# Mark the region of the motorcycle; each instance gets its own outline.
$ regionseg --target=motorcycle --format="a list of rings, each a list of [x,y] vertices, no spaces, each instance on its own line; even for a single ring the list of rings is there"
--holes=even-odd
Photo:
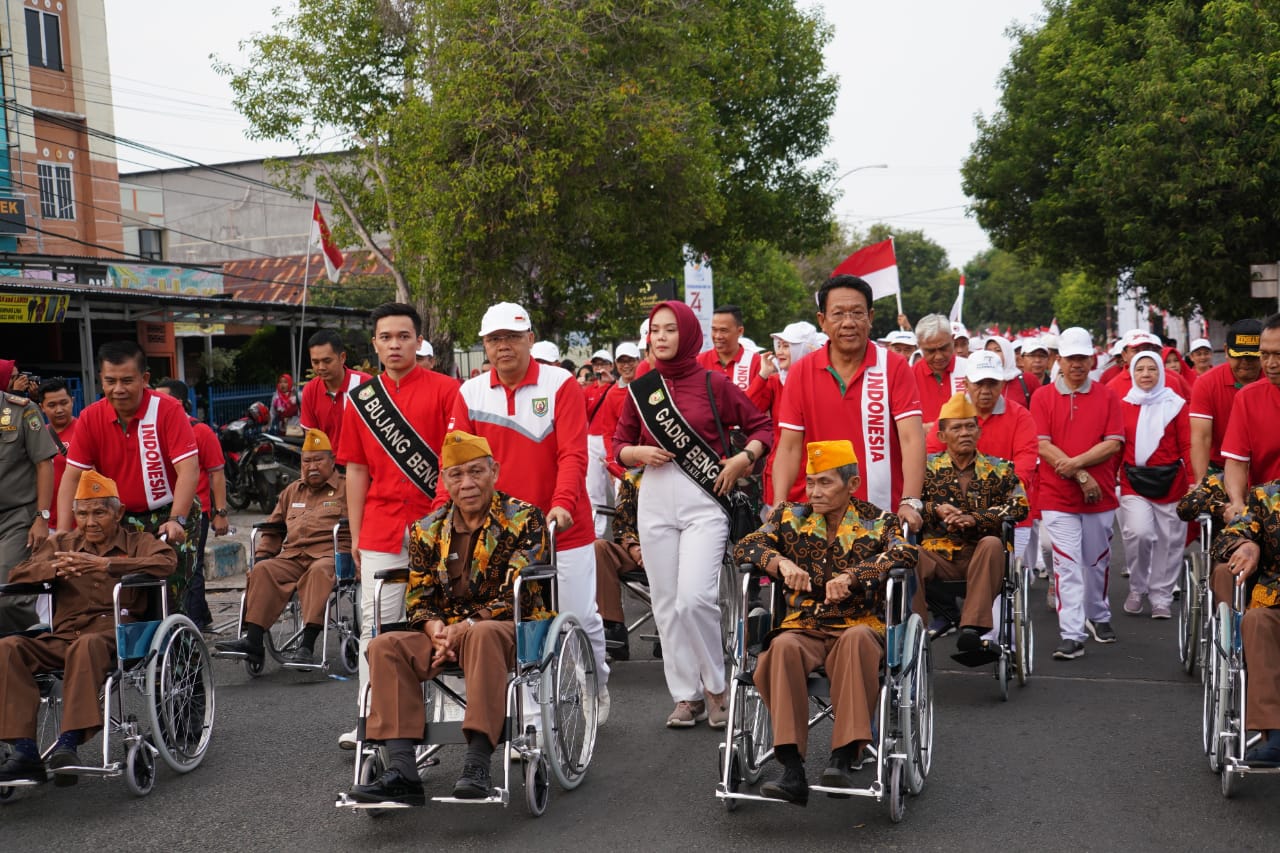
[[[224,453],[228,503],[233,509],[243,510],[255,501],[264,513],[272,512],[280,492],[300,476],[301,444],[265,431],[269,418],[267,407],[262,402],[254,402],[244,416],[223,426],[220,432],[220,442]]]

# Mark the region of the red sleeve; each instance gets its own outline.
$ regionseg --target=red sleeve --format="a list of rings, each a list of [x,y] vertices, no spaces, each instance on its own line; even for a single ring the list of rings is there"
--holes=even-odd
[[[551,507],[560,506],[572,512],[576,511],[579,498],[585,495],[585,486],[587,467],[587,423],[585,407],[582,401],[582,390],[575,381],[569,380],[562,383],[556,394],[555,411],[555,428],[557,448],[557,464],[556,481]]]
[[[1196,381],[1192,386],[1189,409],[1189,415],[1212,420],[1214,416],[1212,391],[1213,383]]]
[[[767,379],[760,376],[758,370],[752,374],[751,382],[746,390],[746,394],[750,401],[762,412],[770,412],[778,396],[777,392],[778,386],[775,378],[778,374],[773,374]]]
[[[605,453],[606,466],[611,475],[620,480],[626,471],[616,464],[612,448],[613,442],[613,436],[616,429],[622,406],[627,396],[625,388],[615,384],[610,390],[600,414],[601,422],[601,430]]]
[[[1179,454],[1183,462],[1186,471],[1191,471],[1191,449],[1188,406],[1183,406],[1175,418],[1175,432]]]
[[[315,401],[315,384],[314,380],[303,386],[302,399],[299,416],[299,424],[304,430],[318,428],[319,420],[314,413]]]
[[[809,377],[809,370],[793,370],[788,382],[783,385],[781,398],[776,415],[776,420],[781,428],[804,432],[806,424],[804,408],[804,395],[807,390],[805,386]]]
[[[1227,430],[1222,441],[1221,450],[1223,456],[1245,462],[1250,461],[1252,454],[1252,445],[1248,428],[1249,419],[1245,411],[1245,400],[1247,395],[1243,393],[1237,393],[1233,402],[1231,412],[1228,421]]]
[[[1113,393],[1110,396],[1106,422],[1103,434],[1103,439],[1117,439],[1124,442],[1125,434],[1124,422],[1119,397]]]
[[[159,410],[158,425],[168,458],[175,463],[198,453],[196,439],[187,415],[179,404],[170,406],[161,405]]]
[[[641,421],[637,410],[631,400],[629,391],[624,391],[625,397],[619,411],[618,422],[612,437],[612,454],[609,461],[625,469],[619,458],[623,450],[640,442],[641,434]]]
[[[368,462],[362,442],[363,431],[365,427],[353,405],[344,405],[343,410],[342,421],[337,458],[338,463],[344,465],[353,463],[367,466]]]
[[[215,471],[225,467],[225,459],[218,439],[212,428],[201,422],[197,422],[193,427],[197,443],[201,467],[204,471]]]
[[[90,417],[83,415],[76,427],[71,443],[67,446],[66,463],[74,467],[85,470],[94,468],[97,460],[97,436]]]
[[[1058,393],[1047,386],[1043,386],[1033,394],[1031,410],[1038,440],[1053,440],[1052,429],[1052,395]]]
[[[922,408],[917,384],[905,360],[895,354],[887,353],[888,362],[887,369],[890,391],[890,412],[895,421],[906,417],[922,415]]]
[[[1013,410],[1016,416],[1013,438],[1013,461],[1016,473],[1028,493],[1029,497],[1033,494],[1039,456],[1037,433],[1034,418],[1023,407]]]

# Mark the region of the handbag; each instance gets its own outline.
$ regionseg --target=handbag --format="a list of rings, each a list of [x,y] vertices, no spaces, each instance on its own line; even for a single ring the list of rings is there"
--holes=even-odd
[[[727,496],[729,507],[729,542],[734,543],[760,528],[760,512],[762,505],[760,498],[760,487],[755,478],[746,478],[746,486],[736,485]],[[711,383],[711,373],[707,372],[706,377],[707,389],[710,405],[722,445],[728,455],[740,452],[747,442],[741,432],[737,431],[738,443],[732,443],[725,430],[719,415]]]
[[[1170,464],[1155,466],[1147,466],[1125,465],[1124,468],[1127,479],[1136,493],[1148,499],[1158,500],[1168,496],[1182,464],[1180,460]]]

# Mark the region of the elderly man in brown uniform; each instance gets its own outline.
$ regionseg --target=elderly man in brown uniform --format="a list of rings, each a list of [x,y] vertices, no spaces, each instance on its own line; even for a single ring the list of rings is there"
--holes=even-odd
[[[374,638],[368,650],[371,694],[366,735],[387,745],[388,770],[373,783],[354,786],[349,797],[359,802],[425,805],[425,793],[416,769],[414,746],[425,734],[425,714],[421,683],[435,677],[449,664],[460,666],[466,679],[467,703],[462,725],[468,741],[462,774],[453,788],[454,798],[481,799],[490,793],[490,757],[501,736],[506,716],[506,687],[515,656],[514,582],[524,568],[543,561],[549,553],[544,517],[538,507],[495,490],[499,468],[485,439],[457,430],[446,435],[441,456],[442,477],[450,501],[411,526],[409,534],[410,577],[405,601],[410,630],[384,633]],[[524,586],[520,612],[538,618],[547,618],[537,584]]]
[[[103,727],[102,708],[98,695],[106,674],[115,663],[115,650],[113,589],[117,580],[135,572],[163,578],[172,574],[178,562],[174,549],[151,534],[124,529],[120,524],[123,513],[115,482],[91,470],[80,476],[72,506],[77,529],[48,538],[30,558],[13,569],[9,579],[14,583],[55,581],[53,631],[35,636],[14,635],[0,639],[0,739],[13,745],[13,753],[0,768],[0,782],[28,780],[42,782],[48,778],[35,741],[40,693],[33,674],[63,669],[62,732],[50,755],[47,767],[57,774],[58,768],[79,765],[76,748]],[[146,590],[122,592],[122,623],[146,611]],[[75,784],[75,775],[57,775],[59,785]]]
[[[253,662],[264,661],[264,633],[277,620],[296,588],[300,599],[304,629],[299,645],[285,656],[288,663],[311,664],[314,660],[314,645],[323,628],[326,603],[335,583],[334,526],[346,516],[345,477],[337,471],[333,449],[324,431],[310,428],[305,434],[301,451],[301,477],[283,490],[257,541],[254,566],[248,577],[244,619],[245,635],[235,640],[216,643],[217,651],[243,654]],[[350,549],[349,533],[343,532],[346,548]]]
[[[834,712],[831,760],[821,779],[824,786],[852,788],[851,763],[872,737],[871,724],[879,691],[878,680],[884,653],[883,584],[891,568],[915,568],[917,549],[903,538],[899,517],[852,497],[859,484],[857,457],[849,440],[814,442],[807,444],[806,503],[783,503],[774,508],[766,524],[737,543],[734,558],[755,566],[786,585],[786,613],[780,627],[766,637],[767,649],[760,655],[753,680],[772,718],[775,755],[784,767],[784,775],[761,786],[761,795],[805,806],[809,791],[803,764],[808,735],[807,674],[825,664]]]

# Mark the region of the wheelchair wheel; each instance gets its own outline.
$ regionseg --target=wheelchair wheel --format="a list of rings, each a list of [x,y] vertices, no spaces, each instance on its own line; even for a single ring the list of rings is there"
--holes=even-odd
[[[739,792],[744,781],[742,772],[743,764],[741,754],[736,746],[730,752],[728,759],[731,763],[729,767],[728,783],[726,792],[735,794]],[[739,801],[733,798],[724,798],[723,802],[726,812],[733,812],[737,810]],[[720,762],[719,769],[719,778],[724,779],[725,746],[722,742],[719,747]]]
[[[888,785],[888,796],[889,816],[892,823],[900,823],[905,815],[907,788],[904,779],[904,761],[900,759],[894,759],[891,764]]]
[[[128,748],[124,778],[127,787],[135,795],[140,797],[149,794],[154,786],[156,775],[156,766],[155,757],[145,739],[134,743]]]
[[[552,772],[560,786],[567,791],[576,788],[583,780],[594,751],[598,718],[598,687],[594,654],[586,634],[572,614],[559,614],[548,632],[542,660],[550,660],[543,674],[542,694],[546,700],[541,702],[544,738]]]
[[[739,764],[743,779],[749,784],[755,784],[761,777],[767,756],[773,747],[771,722],[766,708],[757,690],[753,685],[744,689],[740,698],[742,713],[740,730],[743,734]]]
[[[722,561],[719,578],[718,601],[721,619],[722,645],[727,662],[731,662],[736,659],[740,621],[738,612],[742,593],[741,576],[732,560],[727,555]]]
[[[358,784],[365,785],[373,783],[385,772],[386,767],[382,748],[376,748],[364,756],[359,765]],[[386,809],[364,809],[365,814],[370,817],[377,817],[385,813]]]
[[[1019,580],[1018,588],[1014,596],[1014,611],[1015,647],[1014,664],[1019,685],[1024,687],[1033,673],[1034,647],[1034,626],[1030,617],[1030,590],[1032,579],[1032,572],[1019,559],[1015,565]]]
[[[264,643],[267,653],[278,663],[282,664],[286,653],[296,647],[303,627],[301,619],[300,606],[296,592],[295,592],[276,621],[264,635]]]
[[[1010,667],[1009,656],[1002,653],[996,663],[996,677],[999,684],[1002,701],[1007,702],[1009,697]]]
[[[145,690],[152,729],[151,734],[155,747],[166,764],[179,773],[189,772],[201,763],[209,745],[213,728],[215,705],[215,688],[210,656],[200,632],[186,616],[176,614],[168,617],[160,626],[152,642],[150,659],[147,664]]]
[[[908,621],[905,643],[914,651],[907,663],[909,671],[904,674],[902,689],[906,696],[900,695],[899,701],[902,706],[902,750],[906,755],[905,780],[908,791],[917,796],[922,790],[931,767],[933,734],[932,659],[931,647],[919,616],[913,614]]]
[[[1184,593],[1176,605],[1178,614],[1179,659],[1186,674],[1193,674],[1201,656],[1201,633],[1203,622],[1202,612],[1203,598],[1201,594],[1202,576],[1199,565],[1203,559],[1201,554],[1197,551],[1184,558],[1181,585]]]
[[[1216,717],[1217,691],[1220,655],[1217,628],[1217,621],[1213,620],[1209,624],[1207,655],[1202,670],[1204,675],[1203,682],[1202,715],[1202,751],[1210,760],[1210,768],[1216,772],[1216,757],[1212,753],[1214,741],[1214,725]]]
[[[548,760],[545,754],[539,754],[536,760],[526,761],[524,768],[525,776],[524,780],[527,805],[532,815],[538,818],[545,813],[550,795],[550,772]]]
[[[359,612],[358,587],[351,585],[337,589],[331,604],[330,623],[330,630],[337,638],[338,665],[348,675],[357,674],[359,669]]]
[[[63,686],[62,679],[48,675],[37,679],[40,683],[41,700],[37,718],[37,743],[42,755],[53,745],[61,731]]]

